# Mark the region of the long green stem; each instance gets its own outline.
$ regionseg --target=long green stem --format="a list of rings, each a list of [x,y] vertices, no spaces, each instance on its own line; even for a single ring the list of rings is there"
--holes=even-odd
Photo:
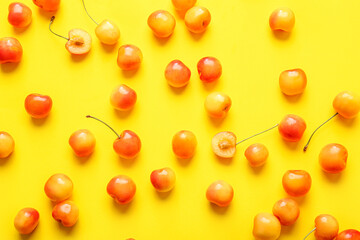
[[[52,16],[49,24],[49,28],[50,32],[57,36],[65,39],[69,41],[69,38],[66,37],[56,33],[51,29],[51,27],[54,21],[55,17],[56,16]]]
[[[117,136],[119,139],[121,138],[119,134],[109,125],[103,121],[95,117],[88,115],[85,117],[90,118],[91,118],[96,120],[102,123],[112,130]]]
[[[310,231],[304,238],[303,240],[304,240],[312,233],[316,230],[316,227]]]
[[[88,12],[86,8],[84,0],[82,0],[83,6],[85,10],[85,11],[90,18],[94,23],[98,25],[98,24],[91,16]]]
[[[243,142],[256,136],[266,132],[275,128],[280,124],[276,124],[276,125],[270,128],[258,133],[253,135],[238,142],[235,144],[237,145]]]

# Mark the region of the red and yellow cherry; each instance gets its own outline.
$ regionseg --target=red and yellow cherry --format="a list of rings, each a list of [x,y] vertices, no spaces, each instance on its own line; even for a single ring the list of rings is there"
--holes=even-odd
[[[172,2],[176,10],[181,11],[185,11],[191,8],[196,4],[197,0],[172,0]]]
[[[69,177],[64,174],[53,174],[47,181],[44,188],[45,193],[51,201],[55,202],[59,202],[63,201],[67,199],[72,195],[73,187],[73,183]]]
[[[114,89],[111,94],[110,101],[111,105],[116,109],[122,111],[127,111],[131,109],[132,109],[135,104],[137,99],[137,95],[135,91],[131,88],[124,84],[122,84]]]
[[[253,231],[253,235],[255,239],[256,240],[275,240],[279,238],[281,231],[281,225],[278,219],[273,215],[269,213],[259,213],[259,214],[255,216],[254,220]]]
[[[191,72],[189,68],[182,62],[179,60],[172,60],[167,66],[165,70],[165,77],[169,85],[173,87],[178,88],[186,86],[189,82],[191,76]]]
[[[214,92],[209,94],[206,98],[204,106],[205,106],[205,109],[210,117],[219,119],[224,118],[225,118],[227,114],[230,109],[232,103],[231,98],[227,95],[223,93],[219,92]]]
[[[206,192],[206,197],[208,201],[220,207],[224,207],[228,206],[231,202],[233,198],[234,192],[232,186],[226,182],[222,180],[218,180],[214,182],[208,187],[208,188]]]
[[[194,6],[187,11],[184,18],[185,24],[188,30],[193,33],[201,33],[205,31],[211,20],[211,15],[209,11],[209,10],[204,7],[198,6]]]
[[[338,237],[337,235],[336,240],[360,240],[360,232],[356,230],[352,229],[349,229],[345,230],[338,234]]]
[[[15,143],[14,140],[10,134],[6,132],[0,131],[0,159],[6,158],[11,155],[14,150]]]
[[[120,68],[126,71],[133,70],[135,70],[139,68],[142,61],[143,57],[141,50],[137,47],[133,45],[123,45],[119,48],[118,52],[117,63]]]
[[[85,117],[90,118],[92,118],[102,123],[112,130],[116,135],[117,137],[113,144],[113,148],[116,153],[122,158],[127,159],[133,159],[137,156],[141,149],[141,143],[140,139],[137,134],[129,130],[124,130],[120,135],[111,127],[108,124],[101,120],[92,116],[88,115]]]
[[[302,69],[296,68],[298,69],[293,69],[284,71],[280,74],[279,81],[279,85],[281,90],[285,95],[292,96],[297,95],[303,93],[306,87],[307,83],[307,78],[305,73]]]
[[[332,173],[338,173],[342,171],[346,168],[348,153],[347,149],[342,145],[340,144],[333,143],[327,145],[323,147],[319,155],[319,161],[322,168],[325,172]]]
[[[12,25],[17,28],[24,28],[30,25],[30,24],[32,20],[32,12],[30,8],[26,5],[22,3],[16,2],[9,4],[8,11],[9,11],[8,16],[8,22]]]
[[[152,184],[156,190],[156,191],[161,192],[167,192],[173,189],[174,185],[175,187],[176,177],[175,172],[170,168],[161,168],[163,169],[158,169],[153,171],[150,176],[150,179]]]
[[[21,45],[19,41],[15,38],[9,37],[3,37],[5,38],[0,38],[0,64],[7,63],[16,63],[20,62],[23,54],[23,50]]]
[[[37,226],[39,222],[39,213],[36,209],[32,208],[24,208],[19,211],[16,216],[14,220],[14,225],[17,230],[20,234],[29,234],[33,232]]]
[[[311,183],[312,183],[311,177],[309,173],[303,170],[288,170],[283,176],[282,180],[282,184],[284,189],[290,196],[297,197],[303,196],[308,193],[311,187]]]
[[[333,240],[338,235],[339,227],[338,221],[333,216],[326,214],[322,214],[318,216],[317,216],[315,220],[315,228],[311,231],[305,236],[304,240],[313,232],[314,232],[315,238],[318,240]]]
[[[61,202],[54,206],[52,213],[52,217],[57,221],[61,223],[64,227],[71,227],[75,225],[78,220],[79,216],[79,209],[75,203],[71,201],[67,200],[62,202]]]
[[[273,11],[269,19],[269,24],[271,29],[274,31],[280,30],[286,32],[291,32],[294,26],[295,22],[295,16],[292,10],[284,7],[285,8],[279,8]]]
[[[51,26],[54,22],[55,16],[53,16],[50,21],[49,30],[55,35],[59,37],[63,38],[67,40],[65,47],[69,53],[73,54],[74,55],[82,55],[86,54],[90,51],[92,42],[92,39],[89,33],[84,30],[80,29],[73,29],[69,31],[68,36],[69,37],[65,37],[56,33],[52,31]]]
[[[69,143],[74,152],[76,156],[81,157],[86,157],[90,156],[93,152],[96,144],[96,140],[94,136],[89,130],[85,129],[81,129],[76,131],[71,135],[69,139]]]
[[[33,0],[33,3],[37,6],[44,10],[44,11],[51,12],[57,11],[60,5],[60,0]]]
[[[300,214],[300,211],[299,206],[295,200],[288,198],[283,198],[285,199],[281,199],[274,204],[273,209],[273,213],[279,220],[282,225],[289,226],[294,224],[297,220]]]
[[[35,94],[30,94],[26,97],[25,102],[25,108],[28,114],[32,117],[38,119],[46,118],[49,114],[52,108],[52,100],[49,96],[33,93]]]
[[[215,81],[220,78],[220,77],[222,73],[222,68],[221,64],[219,60],[213,57],[205,57],[201,59],[200,59],[197,65],[197,69],[201,80],[207,83]]]
[[[148,17],[148,22],[147,20],[148,25],[152,30],[155,36],[159,38],[166,38],[170,36],[173,32],[176,25],[176,22],[174,17],[167,11],[163,10],[159,10],[154,12]]]
[[[231,132],[227,131],[223,131],[225,132],[220,132],[216,134],[213,138],[211,143],[212,149],[215,155],[222,158],[231,158],[235,155],[236,151],[236,141],[237,139],[235,134]]]
[[[296,115],[290,114],[284,117],[281,121],[278,127],[279,132],[285,141],[292,142],[297,142],[301,139],[306,128],[306,124],[304,120],[300,117]]]
[[[265,145],[258,143],[256,143],[251,145],[246,149],[245,154],[245,156],[248,161],[250,166],[255,167],[259,167],[264,165],[265,164],[268,157],[269,153]]]
[[[107,186],[107,193],[119,204],[126,204],[132,201],[133,198],[136,192],[136,186],[132,179],[127,176],[123,175],[119,175],[111,179]]]
[[[173,136],[172,141],[172,148],[174,153],[178,158],[183,159],[188,159],[193,157],[194,156],[197,144],[197,140],[195,134],[190,131],[183,130],[178,132]]]

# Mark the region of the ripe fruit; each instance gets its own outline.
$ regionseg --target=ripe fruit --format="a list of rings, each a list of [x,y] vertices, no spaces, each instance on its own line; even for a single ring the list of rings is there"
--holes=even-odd
[[[219,206],[220,207],[224,207],[228,206],[231,202],[233,198],[234,192],[232,186],[226,182],[222,180],[220,180],[213,182],[208,188],[206,194],[207,200]]]
[[[322,214],[318,216],[317,216],[315,220],[315,228],[305,236],[305,240],[312,232],[316,232],[314,234],[316,239],[319,240],[332,240],[338,235],[339,227],[338,221],[332,216],[327,214]]]
[[[120,175],[111,179],[107,186],[107,193],[119,204],[126,204],[132,201],[133,198],[136,192],[136,186],[132,179],[127,176],[121,175]]]
[[[306,87],[307,83],[307,78],[305,72],[301,69],[290,69],[292,70],[288,70],[284,71],[280,74],[279,81],[280,88],[283,93],[290,96],[297,95],[303,93]]]
[[[0,132],[0,159],[7,158],[14,150],[14,145],[15,145],[14,141],[12,137],[9,133],[1,131]]]
[[[53,174],[47,181],[45,185],[44,190],[49,199],[54,202],[60,202],[65,200],[69,198],[72,194],[73,188],[73,184],[70,178],[64,174]]]
[[[346,148],[340,144],[338,144],[332,143],[334,144],[329,144],[324,147],[321,151],[319,155],[319,161],[322,168],[325,172],[332,173],[338,173],[344,170],[346,167],[348,152]]]
[[[227,114],[230,108],[232,103],[230,97],[227,95],[223,93],[218,92],[214,92],[209,94],[206,98],[205,103],[205,108],[209,116],[213,118],[224,118]]]
[[[227,131],[218,133],[213,137],[211,145],[214,153],[214,154],[222,158],[231,158],[235,155],[236,151],[236,136],[234,133]]]
[[[14,63],[20,62],[23,54],[23,50],[21,45],[19,41],[15,38],[9,37],[3,37],[5,38],[0,38],[0,64],[13,62]]]
[[[190,32],[197,33],[201,33],[205,31],[211,20],[211,15],[209,11],[204,7],[198,6],[194,6],[187,11],[184,18],[186,27]]]
[[[179,158],[184,159],[188,159],[193,157],[194,156],[197,144],[196,136],[193,133],[189,131],[184,130],[178,132],[173,136],[172,143],[172,148],[175,155]]]
[[[136,92],[131,88],[124,84],[122,84],[114,89],[112,92],[110,99],[111,105],[116,109],[122,111],[126,111],[131,109],[135,105],[137,98]]]
[[[155,189],[159,192],[167,192],[173,189],[176,179],[175,172],[170,168],[161,168],[163,169],[158,169],[153,171],[151,174],[150,178],[151,182]]]
[[[17,230],[20,234],[28,234],[32,233],[37,226],[39,221],[39,213],[36,209],[32,208],[24,208],[19,211],[16,216],[14,220],[14,225]]]
[[[120,135],[112,128],[106,123],[99,119],[88,115],[86,117],[88,118],[92,118],[102,123],[112,130],[117,136],[117,139],[114,141],[113,146],[114,150],[121,158],[128,159],[133,159],[137,156],[141,149],[141,143],[140,139],[137,134],[129,130],[124,130]]]
[[[267,149],[263,144],[257,143],[255,144],[253,144],[248,147],[245,152],[245,156],[249,163],[251,167],[259,167],[265,164],[268,157],[269,153]]]
[[[137,47],[133,45],[123,45],[119,48],[118,52],[117,63],[120,68],[127,71],[131,70],[135,70],[138,69],[142,61],[143,57],[141,50]]]
[[[28,114],[32,117],[38,119],[44,118],[48,116],[51,110],[52,106],[52,100],[49,96],[33,93],[35,94],[30,94],[26,97],[25,102],[25,108]]]
[[[10,4],[8,10],[9,10],[8,19],[9,23],[15,27],[18,28],[22,28],[26,27],[31,24],[32,18],[32,12],[30,8],[26,5],[22,3],[16,2]]]
[[[189,9],[195,5],[197,0],[172,0],[172,2],[176,10],[181,11],[185,11]]]
[[[297,202],[289,198],[283,198],[285,199],[281,199],[274,204],[273,209],[273,213],[279,220],[282,225],[288,226],[294,224],[298,218],[300,213],[300,210],[298,205]]]
[[[220,78],[220,77],[222,73],[222,68],[221,64],[218,59],[217,59],[213,57],[205,57],[201,59],[200,59],[197,65],[197,69],[201,80],[207,83],[215,81]]]
[[[166,38],[170,36],[173,32],[176,25],[176,23],[175,18],[167,11],[163,10],[159,10],[154,12],[148,17],[148,19],[147,23],[152,30],[155,35],[156,36],[160,38]]]
[[[296,197],[305,196],[303,195],[307,194],[311,187],[311,177],[309,173],[303,170],[288,170],[284,175],[282,179],[282,182],[284,190],[291,196]]]
[[[33,0],[33,3],[37,6],[44,10],[45,11],[52,12],[58,10],[60,4],[60,0]]]
[[[356,230],[352,229],[347,229],[349,230],[344,230],[343,232],[339,233],[337,237],[336,236],[336,240],[360,240],[360,232]]]
[[[167,81],[170,86],[178,88],[186,86],[189,82],[191,76],[191,72],[189,68],[182,62],[179,60],[172,60],[167,66],[165,72],[165,77]]]
[[[94,136],[89,130],[85,129],[81,129],[76,131],[71,135],[69,139],[69,143],[75,154],[79,157],[85,157],[90,156],[93,152],[96,144],[96,140]]]
[[[79,215],[79,209],[75,203],[71,201],[67,200],[57,204],[53,209],[52,214],[53,218],[57,221],[61,223],[64,227],[71,227],[77,223]]]
[[[120,31],[118,27],[113,21],[106,19],[96,26],[95,33],[100,42],[107,45],[113,45],[117,43],[119,38],[120,38]]]
[[[301,139],[306,128],[306,124],[304,120],[300,117],[296,115],[290,114],[284,117],[281,121],[278,127],[279,132],[285,141],[293,142],[297,142]]]
[[[279,238],[281,230],[281,225],[279,221],[276,217],[269,213],[261,213],[257,215],[256,215],[254,219],[253,234],[255,240],[275,240]]]
[[[273,31],[279,30],[287,32],[291,32],[294,26],[295,22],[295,16],[292,10],[284,7],[285,8],[279,8],[273,11],[269,19],[269,23],[270,27]]]

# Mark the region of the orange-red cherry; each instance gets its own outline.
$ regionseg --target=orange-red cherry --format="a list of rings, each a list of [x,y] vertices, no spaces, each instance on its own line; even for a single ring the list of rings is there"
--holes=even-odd
[[[10,134],[6,132],[0,131],[0,159],[6,158],[11,155],[14,150],[15,143],[14,140]]]
[[[191,72],[189,68],[182,62],[179,60],[172,60],[167,66],[165,70],[165,77],[169,85],[173,87],[178,88],[186,86],[189,82],[191,76]]]
[[[270,27],[273,31],[281,30],[282,31],[289,32],[293,29],[295,22],[295,16],[292,10],[288,8],[284,7],[283,8],[279,8],[273,11],[269,19],[269,23]]]
[[[51,201],[55,202],[59,202],[63,201],[67,199],[72,195],[73,187],[73,183],[71,180],[67,175],[63,174],[53,174],[47,181],[44,188],[45,193]]]
[[[176,176],[174,171],[170,168],[166,167],[168,168],[163,168],[152,171],[151,176],[150,174],[150,179],[153,186],[158,192],[167,192],[173,189],[175,185],[176,180]]]
[[[273,215],[269,213],[261,213],[257,215],[256,215],[254,219],[253,230],[253,235],[255,239],[256,240],[275,240],[279,238],[281,231],[281,225],[278,219]]]
[[[28,114],[32,117],[37,119],[46,118],[49,114],[51,110],[52,106],[52,99],[48,96],[34,93],[27,96],[25,100],[25,108]]]
[[[170,36],[173,32],[176,25],[176,23],[175,19],[172,14],[171,14],[167,11],[163,10],[159,10],[154,12],[148,17],[148,22],[147,20],[148,25],[152,30],[155,36],[159,37],[160,38],[166,38]]]
[[[304,195],[308,193],[311,187],[311,183],[312,183],[311,177],[309,173],[303,170],[289,170],[283,175],[282,182],[284,190],[291,196],[296,197],[304,196]]]
[[[233,198],[234,192],[232,186],[226,182],[222,180],[220,180],[213,182],[208,188],[206,194],[208,201],[219,206],[220,207],[224,207],[228,206],[231,202]]]
[[[295,200],[288,198],[283,198],[285,199],[281,199],[274,204],[273,209],[273,213],[279,220],[282,225],[289,226],[294,224],[297,220],[300,214],[300,211],[299,206]]]
[[[173,136],[172,143],[172,148],[175,155],[179,158],[184,159],[188,159],[193,157],[194,156],[197,144],[197,140],[195,134],[190,131],[184,130],[178,132]]]
[[[57,221],[61,223],[64,227],[70,227],[74,226],[77,222],[79,217],[79,209],[77,205],[73,202],[68,200],[61,202],[54,206],[52,213],[53,218]]]
[[[356,117],[360,110],[360,96],[357,94],[353,92],[349,91],[343,91],[337,95],[333,101],[333,106],[336,111],[343,117],[349,119]]]
[[[126,44],[128,45],[123,45],[119,48],[118,52],[117,63],[120,68],[126,71],[135,70],[139,68],[141,64],[143,57],[141,50],[138,47],[134,45]]]
[[[204,7],[199,6],[195,6],[187,10],[187,11],[184,17],[185,24],[187,28],[190,32],[198,34],[204,32],[207,28],[211,21],[211,15],[208,9]]]
[[[33,0],[33,3],[37,6],[45,11],[50,12],[57,11],[60,5],[60,0]]]
[[[197,68],[201,81],[208,83],[211,82],[215,81],[220,78],[220,77],[222,73],[222,68],[221,64],[219,60],[213,57],[205,57],[201,59],[200,59],[198,63],[197,64]]]
[[[302,69],[296,68],[298,69],[292,69],[284,71],[280,74],[279,81],[279,85],[282,92],[286,95],[290,96],[297,95],[303,93],[306,87],[307,83],[307,78],[305,73]]]
[[[354,229],[348,229],[346,230],[345,230],[338,234],[338,237],[337,235],[336,240],[360,240],[360,232]]]
[[[17,28],[24,28],[30,25],[30,24],[32,20],[32,12],[30,8],[26,5],[22,3],[16,2],[10,4],[8,8],[9,12],[8,16],[8,20],[10,24]]]
[[[24,208],[19,211],[16,216],[14,220],[14,225],[17,230],[20,234],[29,234],[33,232],[37,226],[39,222],[39,213],[36,209],[32,208]]]
[[[21,44],[16,38],[10,37],[3,37],[5,38],[0,38],[0,64],[9,63],[17,63],[21,61],[23,53],[23,49]]]
[[[126,204],[132,201],[133,198],[136,192],[136,186],[132,179],[129,177],[124,175],[120,175],[115,177],[110,180],[107,186],[107,193],[119,204]]]
[[[348,155],[348,151],[347,150],[344,146],[340,144],[333,143],[327,145],[323,147],[319,155],[319,161],[322,168],[325,172],[332,173],[338,173],[343,171],[346,167]]]
[[[293,114],[289,114],[284,117],[281,121],[278,127],[279,132],[282,137],[285,141],[293,142],[297,142],[301,139],[306,128],[306,124],[304,120],[299,116]]]
[[[245,154],[245,156],[249,163],[251,167],[259,167],[264,165],[265,164],[269,154],[268,150],[265,145],[258,143],[256,143],[251,145],[246,149]]]
[[[96,140],[94,136],[89,130],[85,129],[81,129],[76,131],[71,135],[69,139],[69,143],[75,154],[79,157],[85,157],[90,156],[93,152],[96,144]]]
[[[113,107],[118,110],[123,111],[127,111],[133,108],[135,104],[137,99],[137,95],[135,91],[135,90],[124,84],[123,84],[114,88],[111,94],[110,98],[110,102]]]

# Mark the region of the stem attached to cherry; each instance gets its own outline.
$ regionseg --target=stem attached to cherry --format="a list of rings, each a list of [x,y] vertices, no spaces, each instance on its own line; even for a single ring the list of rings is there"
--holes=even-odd
[[[53,31],[52,31],[51,27],[54,21],[55,17],[56,16],[52,16],[49,24],[49,28],[50,32],[57,36],[65,39],[69,41],[70,39],[64,36],[58,34]]]
[[[109,125],[103,121],[95,117],[88,115],[85,117],[94,119],[102,123],[112,130],[117,136],[119,140],[121,138],[119,134]]]
[[[83,6],[85,11],[90,18],[95,24],[99,25],[99,23],[94,20],[88,12],[86,8],[84,0],[82,0]]]
[[[305,153],[307,149],[312,138],[319,128],[320,128],[325,124],[331,120],[333,118],[338,115],[338,112],[335,113],[335,114],[328,119],[315,129],[311,136],[310,137],[306,145],[304,146],[303,150]]]
[[[256,136],[266,132],[275,128],[280,124],[276,124],[276,125],[270,128],[258,133],[253,135],[238,142],[235,144],[237,145],[243,142]]]
[[[312,233],[316,230],[316,227],[310,231],[304,238],[303,240],[304,240]]]

